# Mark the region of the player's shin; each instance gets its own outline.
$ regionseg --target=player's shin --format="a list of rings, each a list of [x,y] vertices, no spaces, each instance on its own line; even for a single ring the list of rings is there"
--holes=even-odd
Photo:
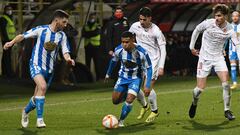
[[[122,112],[121,113],[120,120],[124,120],[128,115],[132,108],[132,103],[129,103],[125,102],[122,107]]]
[[[138,92],[137,98],[138,102],[143,106],[141,107],[145,107],[146,108],[147,107],[147,103],[143,92],[140,88],[139,94]]]
[[[231,96],[230,87],[228,83],[229,82],[223,82],[222,85],[223,89],[223,93],[224,107],[224,111],[230,110],[230,104]]]
[[[35,97],[31,97],[28,104],[27,105],[24,110],[25,110],[25,113],[28,114],[28,113],[36,108],[36,106],[34,98]]]
[[[199,98],[200,94],[202,93],[203,89],[196,87],[195,87],[193,91],[193,103],[192,101],[193,105],[197,105]]]
[[[157,110],[158,112],[157,101],[157,97],[156,93],[154,89],[152,89],[148,97],[148,101],[149,101],[152,113],[153,112],[158,113]]]
[[[35,96],[36,107],[37,111],[36,109],[37,113],[37,118],[38,120],[42,120],[43,118],[44,105],[45,101],[45,96]]]

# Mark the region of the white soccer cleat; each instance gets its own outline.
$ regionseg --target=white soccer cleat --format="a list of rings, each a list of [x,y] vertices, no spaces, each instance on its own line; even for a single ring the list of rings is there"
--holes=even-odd
[[[118,127],[121,127],[119,128],[124,127],[125,127],[124,122],[124,120],[119,120]]]
[[[39,119],[41,120],[37,120],[36,126],[38,127],[36,128],[45,128],[46,126],[46,125],[43,120],[44,119]]]
[[[22,115],[21,124],[23,128],[27,128],[29,123],[28,114],[24,112],[26,111],[23,109],[22,111]]]

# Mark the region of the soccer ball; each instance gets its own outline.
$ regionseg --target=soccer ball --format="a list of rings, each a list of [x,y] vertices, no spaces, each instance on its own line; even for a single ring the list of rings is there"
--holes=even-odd
[[[107,115],[103,118],[102,123],[102,124],[104,127],[110,129],[119,127],[118,126],[118,120],[116,116],[110,114],[108,115]]]

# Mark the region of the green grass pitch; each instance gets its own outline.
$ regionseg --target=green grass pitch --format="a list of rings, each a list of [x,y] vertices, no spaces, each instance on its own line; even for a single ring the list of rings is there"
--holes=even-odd
[[[155,88],[158,95],[158,103],[160,115],[154,123],[150,124],[144,124],[145,119],[141,120],[136,119],[140,109],[139,103],[135,100],[132,112],[130,113],[125,122],[128,127],[110,130],[104,129],[101,124],[102,119],[106,114],[120,115],[121,105],[113,105],[111,101],[111,94],[113,87],[109,84],[98,83],[94,84],[82,84],[77,88],[65,90],[59,90],[54,87],[47,92],[44,114],[44,118],[47,125],[46,129],[37,129],[35,125],[36,123],[36,112],[34,111],[30,113],[30,124],[28,128],[22,129],[20,125],[21,114],[21,110],[27,103],[33,92],[33,86],[27,86],[3,83],[0,83],[0,135],[124,135],[128,134],[135,135],[235,135],[239,134],[240,128],[240,89],[232,92],[232,110],[237,119],[233,121],[227,121],[223,114],[223,110],[222,91],[221,84],[216,77],[210,77],[208,80],[206,91],[202,93],[194,120],[190,120],[188,116],[188,111],[192,98],[192,89],[195,87],[196,81],[194,77],[179,78],[177,77],[167,77],[159,80]]]

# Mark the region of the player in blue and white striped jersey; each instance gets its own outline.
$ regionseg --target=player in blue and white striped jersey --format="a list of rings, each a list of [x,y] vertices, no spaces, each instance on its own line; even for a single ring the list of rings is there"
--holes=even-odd
[[[38,38],[33,49],[32,54],[30,61],[30,73],[32,78],[36,84],[34,95],[30,100],[26,107],[22,110],[22,122],[21,120],[22,127],[26,128],[29,122],[28,117],[29,112],[36,108],[37,116],[37,122],[36,126],[39,128],[47,127],[43,120],[43,110],[45,99],[45,95],[48,85],[51,81],[52,76],[54,67],[54,65],[59,48],[61,45],[63,55],[65,60],[69,63],[74,66],[75,64],[74,60],[70,58],[69,51],[67,44],[67,40],[66,36],[62,30],[67,24],[69,15],[65,11],[61,10],[56,10],[54,13],[53,18],[50,24],[48,25],[39,26],[28,31],[22,34],[17,35],[12,41],[8,42],[4,45],[4,49],[7,49],[15,44],[20,42],[25,39],[33,37]]]
[[[236,47],[237,46],[233,44],[231,40],[229,40],[229,57],[231,68],[231,77],[233,84],[230,88],[232,89],[232,90],[237,88],[237,62],[239,61],[238,54],[240,52],[237,52]],[[233,28],[234,32],[240,33],[239,14],[240,15],[238,11],[234,11],[232,14],[232,22],[231,24]]]
[[[119,71],[119,77],[114,87],[114,92],[113,90],[112,98],[113,104],[118,104],[124,101],[126,102],[123,105],[121,115],[119,121],[119,126],[122,127],[125,125],[123,123],[128,114],[131,110],[133,102],[139,92],[142,83],[143,77],[145,72],[146,74],[146,81],[147,79],[144,89],[146,90],[150,90],[151,85],[152,73],[152,66],[151,61],[146,51],[139,45],[135,44],[135,35],[130,32],[127,31],[122,34],[121,38],[122,44],[115,48],[114,56],[113,57],[110,63],[105,79],[109,79],[110,76],[115,65],[116,65],[117,61],[121,61],[121,67]]]

